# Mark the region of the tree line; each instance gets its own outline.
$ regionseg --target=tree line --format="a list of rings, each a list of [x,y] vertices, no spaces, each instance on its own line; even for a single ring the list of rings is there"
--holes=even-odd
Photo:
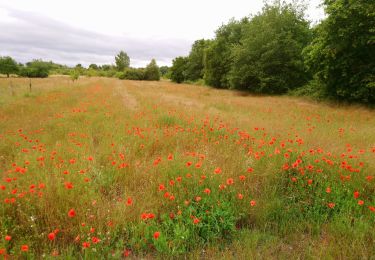
[[[34,78],[43,78],[47,77],[51,74],[68,75],[72,78],[73,81],[78,79],[81,76],[87,76],[116,77],[121,79],[140,80],[158,80],[167,73],[168,67],[164,66],[159,68],[154,58],[145,68],[134,68],[130,67],[130,59],[126,52],[120,51],[115,57],[115,65],[103,64],[105,65],[90,64],[87,69],[80,64],[72,67],[55,63],[51,61],[35,60],[28,62],[24,64],[16,62],[13,58],[8,56],[0,57],[0,74],[4,74],[8,77],[13,74],[23,77]]]
[[[323,4],[326,14],[326,18],[315,26],[311,26],[309,21],[305,19],[303,6],[277,1],[266,4],[257,15],[239,20],[231,20],[216,31],[214,39],[210,40],[203,39],[195,41],[187,57],[176,57],[170,70],[170,78],[177,83],[202,80],[207,85],[219,88],[237,89],[263,94],[286,94],[307,95],[319,98],[327,98],[352,102],[359,102],[371,104],[375,104],[375,4],[369,0],[348,1],[344,0],[324,0]]]

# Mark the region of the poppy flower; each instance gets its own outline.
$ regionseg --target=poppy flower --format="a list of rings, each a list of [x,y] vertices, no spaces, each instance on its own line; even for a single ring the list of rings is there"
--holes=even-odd
[[[155,238],[153,239],[158,239],[160,236],[160,232],[158,231],[156,232],[155,232],[153,236]]]
[[[49,233],[48,235],[48,239],[51,241],[55,240],[56,234],[52,232],[53,233]]]
[[[13,238],[11,236],[7,235],[6,234],[5,239],[7,241],[9,241]]]
[[[72,218],[75,217],[76,213],[74,209],[70,209],[68,212],[68,216]]]
[[[29,250],[29,246],[27,245],[22,245],[21,247],[21,251],[26,252]]]
[[[255,200],[251,200],[250,203],[250,204],[253,208],[256,204],[256,201]]]

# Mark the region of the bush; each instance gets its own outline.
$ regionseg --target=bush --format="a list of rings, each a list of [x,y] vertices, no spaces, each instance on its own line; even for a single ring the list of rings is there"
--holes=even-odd
[[[145,80],[156,80],[156,81],[160,80],[160,73],[159,68],[156,63],[155,59],[152,59],[150,63],[151,64],[148,64],[145,70],[144,77]]]
[[[145,78],[145,72],[143,68],[127,68],[124,72],[120,72],[116,73],[116,77],[123,80],[144,80]]]

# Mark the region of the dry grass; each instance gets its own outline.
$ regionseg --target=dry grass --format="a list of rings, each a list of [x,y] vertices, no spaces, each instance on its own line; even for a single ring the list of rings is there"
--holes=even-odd
[[[39,257],[56,253],[66,257],[105,258],[120,258],[125,250],[131,250],[134,257],[170,257],[244,259],[297,258],[371,258],[374,247],[374,213],[367,207],[374,206],[374,181],[365,179],[375,173],[375,112],[362,107],[339,107],[288,97],[260,97],[238,92],[184,84],[178,85],[166,81],[156,82],[125,81],[103,78],[82,78],[73,84],[68,78],[55,77],[46,79],[32,79],[33,89],[29,92],[28,79],[12,79],[13,89],[9,87],[9,79],[0,78],[0,188],[1,209],[0,248],[13,257]],[[185,201],[200,208],[194,201],[198,194],[214,210],[221,209],[220,203],[228,201],[238,229],[226,239],[223,233],[215,233],[214,238],[206,239],[205,224],[212,225],[196,208],[192,212],[201,222],[195,225],[182,218],[189,209]],[[335,214],[328,207],[306,208],[312,215],[316,209],[327,218],[321,221],[319,216],[299,220],[282,213],[300,203],[311,204],[314,197],[303,197],[329,186],[338,188],[337,197],[327,202],[336,202]],[[180,224],[190,230],[190,239],[179,246],[177,231],[163,222],[163,217],[173,213],[177,215],[182,210]],[[311,177],[317,185],[312,192],[305,184],[295,191],[290,176],[298,178],[298,183],[305,183]],[[365,204],[362,208],[344,194],[352,195],[358,189]],[[158,188],[161,183],[177,198],[173,201],[165,198]],[[304,159],[300,165],[283,172],[284,163],[292,164],[298,157]],[[142,213],[155,213],[155,219],[144,222],[140,217]],[[292,189],[300,199],[288,205]],[[57,229],[56,239],[49,242],[47,235]],[[204,188],[211,188],[212,194],[205,200]],[[77,212],[72,219],[66,215],[71,208]],[[160,239],[151,238],[155,231],[162,231]],[[21,245],[29,245],[29,252],[20,251]],[[341,167],[343,161],[353,167],[345,169]],[[90,242],[90,248],[83,249],[83,242]],[[247,178],[244,182],[237,180],[241,174]],[[339,179],[351,175],[350,182]],[[176,180],[179,176],[183,179],[181,187]],[[234,178],[234,185],[227,184],[229,178]],[[3,240],[7,234],[12,236],[11,241]],[[328,158],[334,165],[322,164]],[[256,207],[250,206],[250,200],[256,200]],[[244,196],[243,200],[236,199],[239,192]],[[218,188],[219,183],[227,187],[222,191]],[[177,185],[169,186],[169,180],[174,180]],[[220,174],[213,173],[216,168],[223,170]],[[66,188],[67,183],[72,183],[73,189]],[[283,158],[285,153],[290,154],[290,159]],[[308,165],[314,166],[314,170],[307,170]],[[129,197],[132,201],[131,205],[126,205]],[[94,244],[93,237],[101,241]],[[166,158],[173,154],[172,161]],[[250,166],[254,172],[246,171]]]

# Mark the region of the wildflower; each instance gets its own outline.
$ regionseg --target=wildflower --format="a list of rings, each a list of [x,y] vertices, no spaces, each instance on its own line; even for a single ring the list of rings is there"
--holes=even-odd
[[[26,252],[29,250],[29,246],[27,245],[22,245],[21,247],[21,251]]]
[[[358,205],[362,206],[364,203],[364,201],[362,200],[358,200]]]
[[[237,198],[241,200],[243,199],[243,195],[240,193],[238,193]]]
[[[155,238],[153,239],[158,239],[160,235],[160,232],[158,231],[156,232],[155,232],[153,236]]]
[[[70,209],[68,212],[68,216],[72,218],[76,215],[76,213],[74,209]]]
[[[132,198],[128,197],[127,200],[126,204],[127,206],[131,206],[133,203],[133,202]]]
[[[220,174],[222,172],[221,167],[220,169],[219,167],[215,169],[214,172],[216,174]]]
[[[131,254],[131,250],[129,249],[125,249],[123,253],[124,258],[125,257],[127,257]]]
[[[73,184],[70,182],[65,182],[65,188],[68,189],[72,189],[73,188]]]
[[[333,202],[329,203],[328,202],[328,207],[332,209],[333,208],[335,207],[335,203],[331,203]]]
[[[331,193],[331,188],[329,187],[326,188],[326,193]]]
[[[207,187],[204,191],[208,196],[211,192],[212,191],[208,188]]]
[[[99,241],[100,243],[100,239],[96,237],[92,237],[92,239],[91,239],[94,244],[98,243]]]
[[[13,238],[9,235],[6,235],[5,238],[6,241],[9,241]]]
[[[353,194],[355,199],[357,199],[360,195],[361,194],[357,191],[356,190]]]
[[[255,200],[251,200],[250,203],[250,204],[253,208],[256,204],[256,201]]]
[[[56,234],[52,232],[53,233],[49,233],[48,235],[48,239],[51,241],[55,240]]]
[[[197,218],[194,218],[193,220],[193,224],[197,224],[201,221]]]
[[[228,178],[226,182],[228,186],[229,185],[232,185],[234,182],[233,178]]]
[[[90,247],[90,243],[88,242],[83,242],[82,245],[83,248],[89,248]]]

